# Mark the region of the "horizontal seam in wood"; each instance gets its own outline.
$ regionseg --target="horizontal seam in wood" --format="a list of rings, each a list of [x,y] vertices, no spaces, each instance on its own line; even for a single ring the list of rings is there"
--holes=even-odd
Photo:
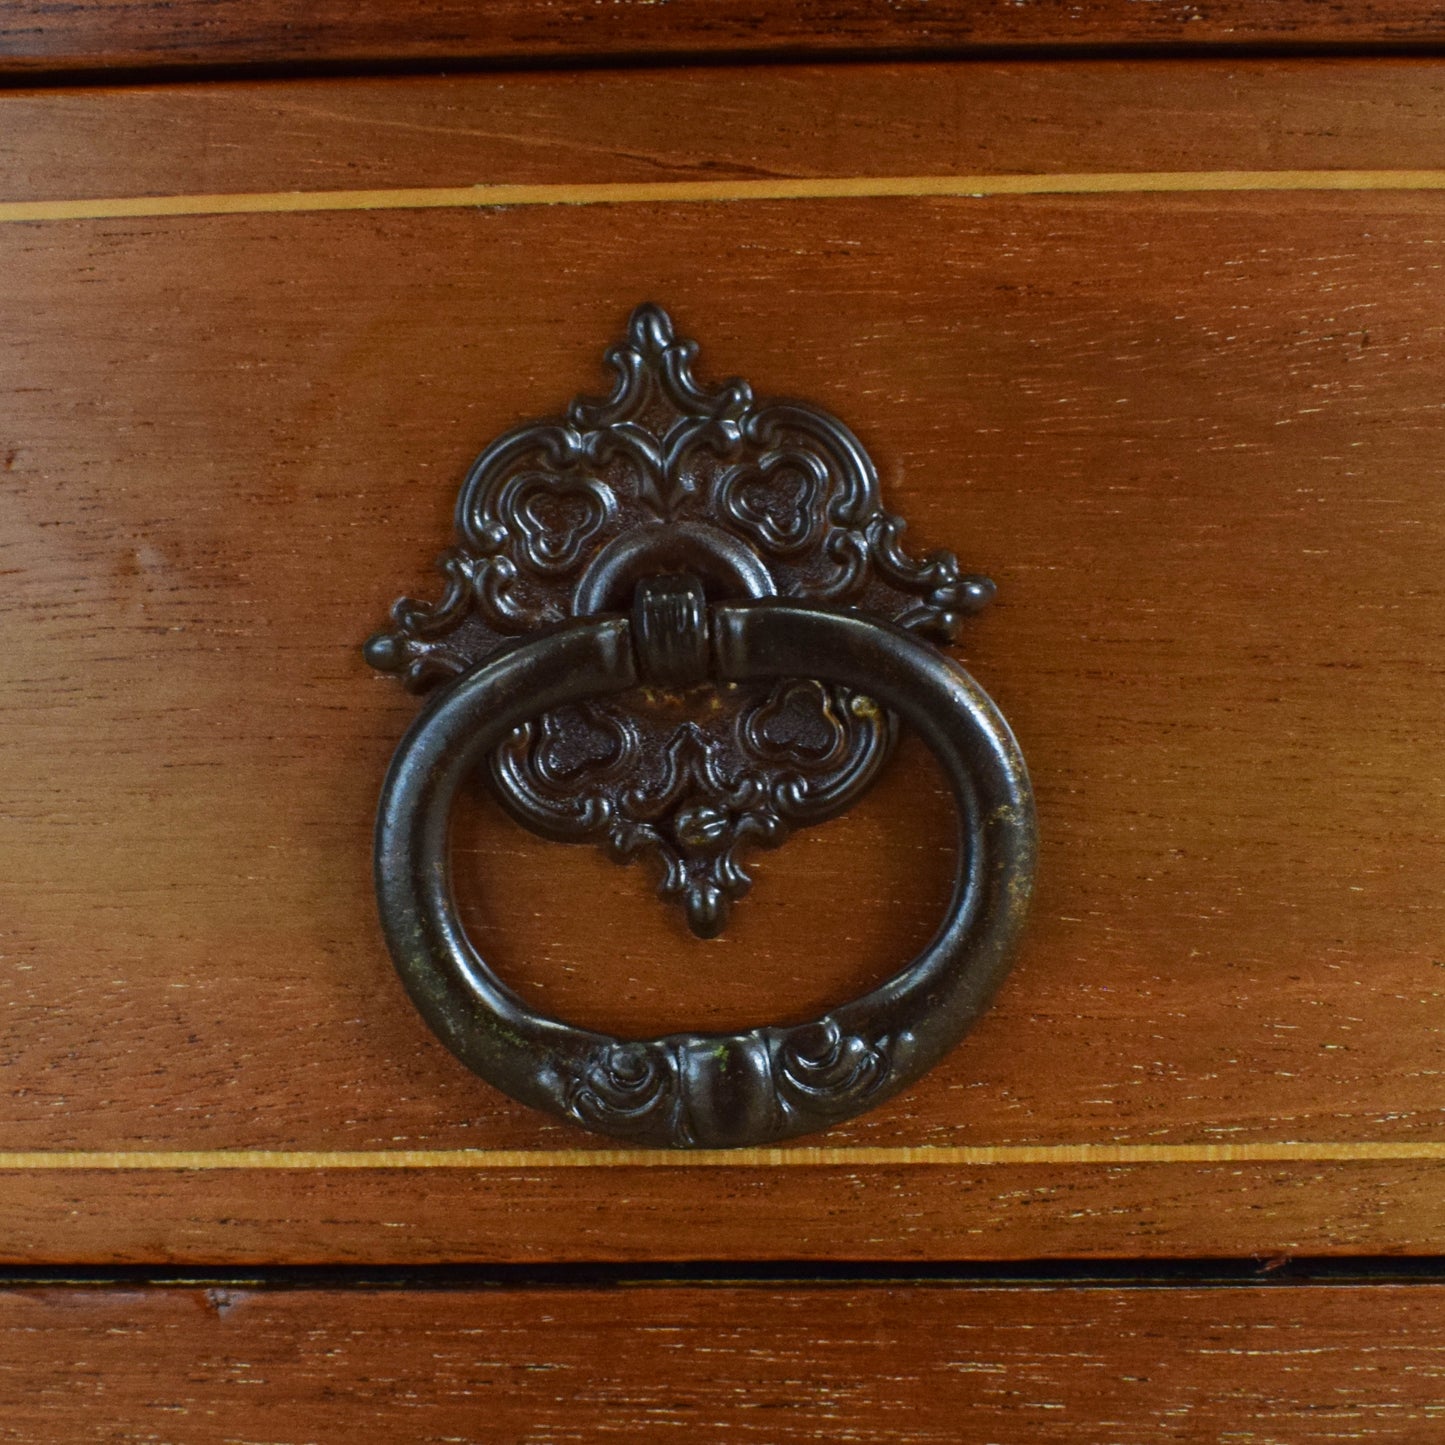
[[[1090,1144],[1039,1146],[812,1147],[682,1151],[637,1149],[558,1150],[306,1150],[228,1149],[183,1151],[0,1151],[0,1171],[245,1170],[427,1169],[434,1168],[517,1171],[577,1168],[727,1167],[742,1168],[813,1167],[938,1167],[1171,1165],[1253,1163],[1445,1162],[1445,1141],[1388,1143]]]
[[[581,184],[510,184],[358,190],[289,191],[18,201],[0,202],[0,223],[239,214],[406,209],[648,204],[868,198],[980,198],[1034,195],[1305,191],[1429,191],[1445,189],[1445,170],[1284,170],[810,178]]]

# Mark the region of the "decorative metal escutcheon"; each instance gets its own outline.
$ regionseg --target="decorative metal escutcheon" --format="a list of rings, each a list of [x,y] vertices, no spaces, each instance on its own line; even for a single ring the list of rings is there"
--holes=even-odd
[[[456,506],[457,544],[439,558],[446,589],[436,604],[402,598],[364,651],[370,664],[433,696],[400,743],[384,783],[375,839],[376,884],[384,933],[406,988],[433,1029],[465,1064],[514,1098],[594,1130],[653,1147],[754,1146],[819,1130],[877,1104],[928,1071],[966,1032],[1001,980],[1028,906],[1036,854],[1033,803],[1024,761],[1004,719],[977,683],[935,647],[992,598],[994,585],[941,552],[917,561],[902,546],[903,521],[883,510],[874,464],[839,420],[806,403],[756,399],[744,380],[705,389],[692,376],[695,343],[677,338],[666,312],[647,304],[633,312],[626,341],[606,353],[617,381],[606,399],[576,398],[562,416],[518,426],[495,440],[470,467]],[[750,886],[743,855],[845,811],[870,785],[889,755],[900,719],[916,730],[943,765],[960,813],[958,872],[948,915],[930,945],[884,984],[803,1024],[620,1039],[536,1013],[500,981],[464,934],[450,893],[449,817],[459,786],[481,769],[511,816],[548,839],[599,844],[618,860],[655,859],[661,899],[681,906],[695,935],[714,937]]]

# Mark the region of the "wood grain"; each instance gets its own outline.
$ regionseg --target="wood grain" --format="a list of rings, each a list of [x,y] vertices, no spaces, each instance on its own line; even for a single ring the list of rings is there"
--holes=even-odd
[[[0,1294],[0,1389],[9,1384],[0,1437],[36,1445],[132,1440],[203,1445],[263,1438],[272,1445],[319,1445],[374,1436],[396,1441],[522,1441],[737,1439],[777,1444],[989,1441],[994,1445],[1114,1445],[1213,1440],[1285,1445],[1340,1441],[1415,1442],[1435,1437],[1442,1415],[1445,1290],[1436,1285],[1188,1289],[896,1287],[771,1287],[398,1291],[37,1288]]]
[[[817,400],[858,428],[922,546],[948,544],[1001,582],[1001,603],[968,630],[962,655],[1015,723],[1038,783],[1044,842],[1039,906],[1025,953],[991,1016],[956,1055],[908,1096],[829,1135],[829,1147],[1440,1143],[1440,496],[1440,196],[1403,194],[854,200],[20,223],[1,233],[5,652],[0,717],[5,772],[0,1150],[571,1149],[593,1142],[502,1100],[445,1055],[403,999],[376,932],[369,883],[371,815],[382,770],[414,704],[364,668],[356,648],[398,591],[425,592],[462,470],[498,429],[601,383],[597,359],[638,299],[663,300],[704,344],[702,371]],[[880,1257],[1439,1248],[1438,1164],[1424,1159],[1124,1164],[1095,1162],[928,1167],[547,1170],[18,1172],[7,1178],[4,1258]],[[517,988],[546,1008],[611,1030],[728,1026],[802,1014],[885,976],[929,934],[946,898],[952,824],[931,762],[912,746],[861,810],[759,861],[757,886],[724,941],[692,945],[657,906],[643,874],[523,836],[478,797],[458,821],[457,852],[468,925]],[[412,122],[473,92],[422,82],[333,89],[333,108],[307,112],[320,88],[276,87],[272,134],[299,126],[291,150],[250,153],[240,91],[218,95],[209,122],[171,136],[182,92],[108,96],[123,157],[155,135],[184,185],[283,187],[309,147],[317,177],[399,182],[430,140]],[[780,71],[783,104],[747,143],[771,173],[823,165],[900,153],[912,103],[940,165],[985,121],[946,122],[967,76],[928,89],[900,70],[887,83],[914,98],[855,126],[844,82]],[[1267,66],[1242,80],[1234,131],[1282,165],[1380,162],[1389,133],[1387,90],[1349,87]],[[585,178],[589,122],[616,154],[605,84],[562,95],[515,77],[521,112],[545,99],[556,145],[528,172],[512,132],[456,137],[446,175],[469,153],[496,178]],[[5,194],[97,194],[104,166],[79,158],[47,192],[48,161],[68,151],[24,100]],[[1002,130],[995,163],[1017,170],[1071,128],[1098,79],[1032,95],[1038,123]],[[1389,66],[1403,77],[1399,160],[1424,163],[1438,123],[1422,68]],[[690,93],[724,135],[745,94],[720,91],[714,111],[682,75],[638,98],[654,119]],[[1214,115],[1196,68],[1180,67],[1159,113]],[[95,96],[56,111],[60,138],[105,129]],[[1092,130],[1051,163],[1124,167]],[[116,176],[152,187],[165,171],[120,158]],[[1150,130],[1143,104],[1116,144]],[[506,86],[474,89],[498,116]]]
[[[1434,1253],[1440,1251],[1439,1164],[1400,1162],[1118,1166],[883,1167],[868,1161],[828,1166],[691,1168],[681,1156],[672,1167],[367,1169],[46,1171],[0,1174],[4,1262],[28,1265],[170,1264],[200,1268],[288,1263],[342,1265],[694,1260],[891,1261],[903,1266],[942,1259],[1127,1258],[1333,1256]]]
[[[584,250],[568,215],[532,212],[80,223],[11,232],[9,543],[4,731],[9,743],[6,1145],[19,1148],[569,1146],[584,1140],[500,1100],[446,1057],[403,1000],[375,932],[368,882],[370,816],[380,771],[413,704],[364,670],[354,647],[395,591],[424,589],[461,468],[498,427],[598,380],[595,353],[639,296],[661,296],[706,343],[705,375],[745,368],[761,388],[813,396],[858,425],[924,545],[948,540],[1001,580],[1000,606],[970,630],[964,654],[1016,723],[1037,779],[1046,839],[1040,905],[1027,949],[998,1006],[968,1045],[909,1096],[835,1134],[838,1144],[1430,1139],[1439,1137],[1437,680],[1440,494],[1433,381],[1445,337],[1433,256],[1438,200],[1375,196],[813,204],[590,211]],[[524,838],[481,806],[462,820],[459,847],[470,927],[521,990],[562,1014],[609,1028],[730,1025],[800,1010],[885,973],[931,928],[945,893],[950,825],[928,763],[914,750],[860,812],[760,862],[758,888],[720,944],[686,946],[638,873]],[[1358,1238],[1344,1222],[1363,1215],[1372,1248],[1424,1247],[1438,1241],[1438,1210],[1414,1182],[1386,1209],[1380,1181],[1432,1178],[1428,1164],[1378,1171],[1265,1170],[1267,1208],[1183,1178],[1170,1246]],[[1028,1229],[977,1235],[976,1199],[941,1188],[919,1223],[913,1183],[849,1232],[798,1179],[784,1185],[816,1250],[1031,1252]],[[593,1251],[756,1252],[759,1235],[720,1218],[718,1189],[678,1172],[607,1215]],[[79,1227],[133,1242],[157,1216],[153,1185],[56,1186],[95,1222],[53,1227],[56,1248]],[[1077,1245],[1150,1248],[1140,1175],[1107,1171],[1088,1185],[1097,1213],[1123,1207],[1125,1223]],[[462,1215],[442,1230],[447,1247],[508,1253],[507,1226]],[[183,1175],[174,1210],[328,1184],[210,1187]],[[378,1249],[372,1192],[348,1181],[365,1249]],[[441,1187],[453,1202],[481,1184],[384,1186],[397,1205]],[[11,1197],[56,1201],[52,1186],[25,1177]],[[828,306],[815,305],[818,258],[829,264]],[[556,1199],[595,1193],[573,1174]]]
[[[94,71],[109,68],[353,65],[372,62],[641,60],[682,56],[867,55],[903,51],[978,54],[1036,49],[1175,48],[1437,46],[1445,35],[1439,8],[1422,0],[1366,0],[1353,4],[1307,0],[1211,0],[1207,3],[1096,0],[1020,5],[1005,0],[880,3],[876,0],[793,0],[780,4],[671,0],[664,8],[642,0],[593,5],[581,0],[497,0],[483,7],[446,0],[317,0],[301,13],[283,0],[90,0],[82,6],[47,0],[15,0],[0,23],[0,73]]]
[[[947,64],[748,67],[189,86],[0,93],[0,199],[6,202],[206,193],[520,185],[592,185],[1050,173],[1432,169],[1445,153],[1445,72],[1429,61],[1328,62]]]

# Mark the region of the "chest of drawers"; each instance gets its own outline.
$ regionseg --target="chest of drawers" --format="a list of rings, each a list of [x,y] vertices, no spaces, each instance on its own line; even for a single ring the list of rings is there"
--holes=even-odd
[[[1440,665],[1443,83],[1428,60],[1139,59],[762,65],[16,89],[0,98],[6,612],[3,1221],[14,1386],[35,1385],[18,1438],[236,1440],[334,1438],[366,1427],[409,1439],[719,1438],[757,1418],[764,1439],[971,1439],[1227,1439],[1428,1438],[1443,1305],[1429,1279],[1345,1282],[1403,1256],[1425,1277],[1441,1247]],[[410,1008],[385,952],[371,895],[371,828],[382,771],[414,705],[358,649],[397,590],[423,595],[466,464],[502,428],[604,385],[596,358],[646,299],[702,341],[698,374],[816,400],[858,431],[919,548],[947,545],[999,583],[997,605],[965,626],[957,654],[1005,709],[1030,760],[1041,822],[1037,901],[1019,961],[982,1024],[924,1081],[872,1113],[783,1148],[675,1154],[613,1145],[515,1105],[459,1067]],[[937,767],[908,740],[856,810],[764,856],[724,938],[700,944],[657,904],[646,872],[524,834],[478,791],[458,817],[452,847],[465,923],[523,999],[619,1035],[800,1018],[885,978],[927,940],[947,902],[954,825]],[[1299,1259],[1283,1285],[1251,1281],[1249,1261]]]

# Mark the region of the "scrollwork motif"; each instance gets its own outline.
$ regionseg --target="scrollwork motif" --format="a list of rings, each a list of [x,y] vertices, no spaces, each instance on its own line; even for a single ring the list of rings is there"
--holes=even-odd
[[[819,1129],[857,1113],[887,1091],[910,1061],[910,1038],[847,1032],[833,1016],[787,1029],[769,1026],[731,1035],[677,1035],[648,1041],[601,1039],[548,1081],[566,1113],[582,1125],[620,1137],[642,1137],[674,1147],[713,1147],[737,1144],[745,1134],[777,1134]]]
[[[747,382],[734,378],[709,388],[692,375],[697,345],[676,336],[667,313],[649,304],[634,311],[626,340],[605,354],[615,379],[606,397],[576,397],[562,415],[512,428],[485,449],[466,474],[455,511],[459,543],[439,559],[447,588],[436,604],[403,598],[392,610],[390,627],[367,643],[367,659],[418,692],[458,675],[519,635],[593,611],[627,609],[637,580],[669,570],[696,571],[715,598],[767,595],[856,606],[938,640],[951,639],[961,618],[988,602],[993,584],[962,572],[951,552],[915,560],[902,545],[903,521],[882,508],[877,472],[858,438],[838,419],[804,402],[757,400]],[[619,859],[654,858],[661,872],[660,896],[681,903],[695,932],[711,936],[751,883],[740,859],[746,845],[776,846],[791,830],[836,815],[867,787],[890,749],[893,723],[867,700],[837,687],[802,681],[675,697],[630,697],[529,722],[497,751],[490,768],[497,793],[512,815],[545,836],[598,843]],[[575,765],[553,766],[565,735]]]
[[[626,1137],[630,1133],[654,1132],[660,1127],[686,1143],[680,1117],[683,1102],[677,1058],[669,1048],[637,1042],[609,1040],[587,1057],[564,1086],[562,1096],[564,1110],[582,1124]]]
[[[543,835],[567,841],[596,840],[621,862],[649,856],[660,866],[659,897],[683,904],[690,926],[701,936],[713,936],[725,924],[728,908],[752,886],[739,854],[747,844],[775,847],[794,829],[834,814],[868,784],[890,749],[892,724],[889,715],[849,690],[805,680],[782,680],[740,712],[720,712],[727,730],[720,733],[718,715],[705,706],[685,721],[643,730],[616,703],[588,705],[583,722],[558,722],[550,714],[517,730],[492,759],[498,795],[513,816]],[[548,758],[564,736],[575,760],[564,776]],[[614,750],[587,752],[586,738],[616,737]]]
[[[885,1081],[892,1066],[889,1040],[844,1033],[835,1019],[829,1018],[811,1026],[792,1030],[780,1041],[775,1054],[775,1087],[784,1103],[806,1117],[831,1116],[855,1113]]]

